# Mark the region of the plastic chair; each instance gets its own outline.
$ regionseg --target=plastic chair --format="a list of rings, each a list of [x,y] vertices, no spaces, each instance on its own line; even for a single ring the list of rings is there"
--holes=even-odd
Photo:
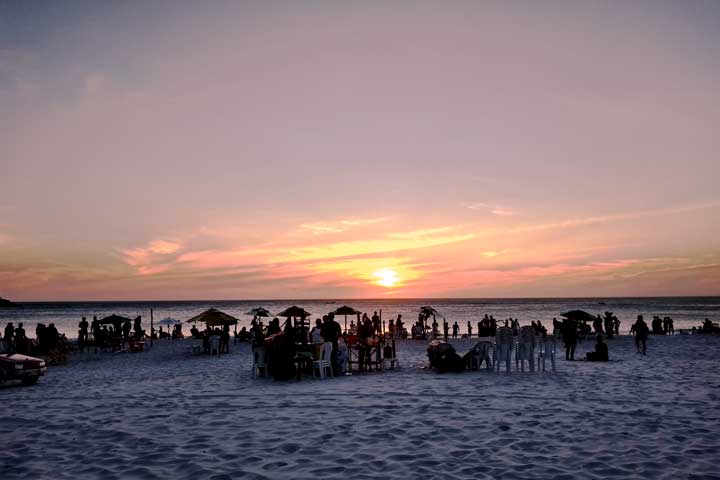
[[[540,344],[538,351],[538,368],[542,368],[543,373],[546,369],[546,359],[549,358],[550,359],[552,371],[555,372],[556,370],[555,363],[556,341],[553,336],[546,336]]]
[[[256,378],[258,376],[266,376],[267,367],[266,362],[266,352],[263,347],[259,347],[253,350],[253,359],[252,374],[252,378]]]
[[[320,379],[324,379],[326,376],[326,371],[329,371],[332,378],[333,374],[331,363],[331,359],[333,346],[331,342],[325,342],[322,346],[319,360],[313,361],[313,377],[316,378],[316,371],[319,372]]]
[[[514,338],[512,329],[508,327],[501,327],[497,329],[496,337],[495,360],[495,369],[499,373],[501,361],[506,363],[506,372],[511,373],[511,356],[513,348]]]
[[[488,370],[494,369],[494,346],[492,342],[488,341],[480,341],[473,347],[470,358],[471,363],[470,365],[470,369],[475,370],[479,369],[483,361],[484,361]]]
[[[516,369],[519,369],[524,372],[525,361],[528,362],[530,371],[534,373],[534,368],[535,348],[536,344],[534,327],[530,326],[522,326],[519,331],[519,341],[516,350]]]
[[[220,337],[217,335],[214,335],[210,336],[209,341],[210,355],[214,355],[213,354],[214,351],[219,357],[220,353]]]
[[[398,359],[394,340],[390,340],[391,343],[388,343],[383,349],[382,356],[383,354],[381,369],[384,370],[386,369],[386,363],[389,363],[389,369],[394,369],[396,365],[400,369],[400,363]],[[385,356],[385,353],[390,353],[390,356]]]

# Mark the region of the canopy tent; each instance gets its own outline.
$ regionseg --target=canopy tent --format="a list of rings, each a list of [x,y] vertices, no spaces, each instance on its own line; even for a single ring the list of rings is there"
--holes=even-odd
[[[220,326],[237,324],[239,320],[232,316],[214,308],[212,308],[186,321],[186,323],[194,323],[198,322],[205,323],[209,326]]]
[[[341,307],[340,307],[332,312],[335,315],[344,315],[345,319],[345,333],[347,333],[347,315],[359,315],[363,313],[355,309],[346,305]]]
[[[113,314],[98,321],[98,325],[106,325],[108,324],[117,325],[125,323],[127,321],[132,322],[133,320],[129,318]]]
[[[561,314],[561,316],[572,320],[585,321],[594,321],[596,318],[596,316],[582,310],[572,310]]]

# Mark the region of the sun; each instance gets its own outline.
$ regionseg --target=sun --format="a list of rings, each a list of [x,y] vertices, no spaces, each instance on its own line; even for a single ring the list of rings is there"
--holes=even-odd
[[[400,282],[400,278],[398,273],[394,270],[389,268],[384,268],[374,272],[373,276],[379,279],[375,283],[381,286],[388,287],[388,288],[396,286]]]

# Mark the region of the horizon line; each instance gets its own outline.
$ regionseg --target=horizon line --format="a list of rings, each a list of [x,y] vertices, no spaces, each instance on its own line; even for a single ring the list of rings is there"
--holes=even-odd
[[[390,298],[364,297],[350,298],[346,297],[326,298],[280,298],[274,299],[270,298],[264,299],[183,299],[165,300],[155,299],[145,300],[141,299],[129,300],[106,299],[94,300],[12,300],[5,297],[1,297],[16,304],[37,303],[187,303],[238,302],[250,302],[254,303],[267,302],[289,302],[354,301],[393,301],[434,300],[438,301],[459,300],[605,300],[628,299],[649,299],[696,298],[720,298],[720,294],[713,295],[662,295],[640,296],[569,296],[565,297],[549,296],[523,297],[402,297]]]

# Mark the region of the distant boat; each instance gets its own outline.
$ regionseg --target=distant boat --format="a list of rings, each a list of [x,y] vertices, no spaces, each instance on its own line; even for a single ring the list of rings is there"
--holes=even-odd
[[[603,301],[601,301],[597,303],[599,304],[597,305],[605,305],[607,304]]]
[[[19,305],[9,300],[0,297],[0,308],[5,307],[16,307]]]

